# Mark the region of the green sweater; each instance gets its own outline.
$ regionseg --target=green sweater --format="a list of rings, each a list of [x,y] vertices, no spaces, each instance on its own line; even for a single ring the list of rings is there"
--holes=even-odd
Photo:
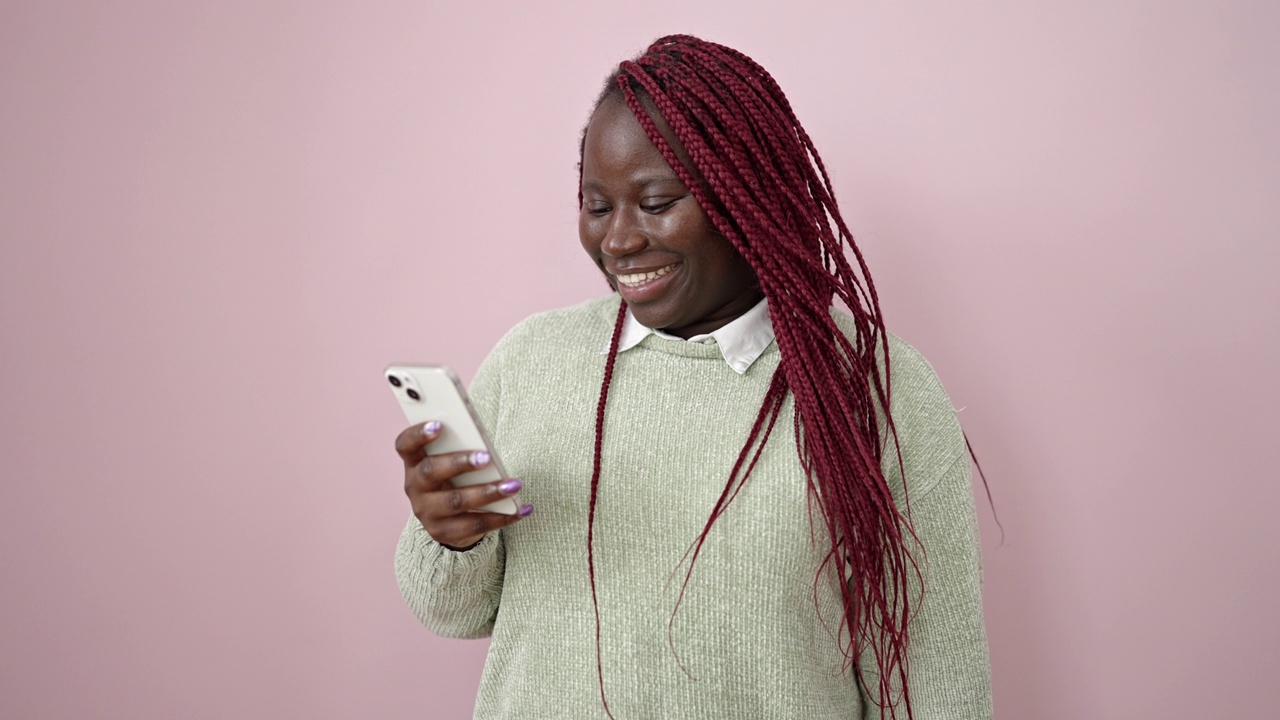
[[[725,363],[717,347],[650,336],[617,359],[606,416],[595,542],[604,682],[611,709],[618,720],[638,718],[878,718],[851,671],[841,671],[843,656],[834,634],[841,621],[840,592],[832,572],[814,581],[829,540],[819,518],[811,525],[810,498],[795,446],[794,406],[788,401],[758,464],[737,499],[713,526],[673,622],[673,610],[687,566],[681,559],[701,531],[752,425],[780,355],[775,343],[741,376]],[[411,518],[400,540],[395,570],[406,601],[428,629],[450,638],[493,636],[475,708],[475,718],[603,718],[596,667],[595,632],[586,558],[587,511],[597,405],[609,339],[619,303],[615,295],[529,318],[511,331],[484,362],[473,383],[472,398],[509,473],[525,481],[519,500],[535,506],[534,514],[462,553],[441,547]],[[891,338],[892,406],[910,486],[911,517],[926,553],[915,552],[925,573],[926,593],[910,626],[910,681],[915,720],[991,718],[989,666],[982,612],[980,555],[966,449],[953,409],[929,364],[906,343]],[[901,475],[891,450],[883,469],[900,499]],[[862,671],[874,674],[874,660],[865,659]]]

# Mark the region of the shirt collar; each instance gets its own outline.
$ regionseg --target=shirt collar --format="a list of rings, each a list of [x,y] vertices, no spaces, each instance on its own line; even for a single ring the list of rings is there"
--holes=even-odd
[[[776,338],[768,312],[767,301],[763,299],[740,317],[711,333],[693,336],[687,340],[641,325],[628,308],[619,341],[619,353],[632,349],[652,334],[669,340],[685,342],[713,343],[717,345],[726,363],[738,374],[744,374]]]

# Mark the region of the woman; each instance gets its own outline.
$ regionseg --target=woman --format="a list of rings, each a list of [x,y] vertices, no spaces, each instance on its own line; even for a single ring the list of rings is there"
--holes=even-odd
[[[990,718],[989,672],[980,593],[981,572],[966,447],[949,401],[926,361],[884,330],[872,282],[836,206],[822,162],[779,88],[764,69],[734,50],[683,35],[658,39],[641,58],[620,64],[597,103],[581,144],[580,239],[617,293],[523,321],[502,340],[475,377],[472,398],[508,468],[521,479],[453,490],[449,478],[489,462],[486,452],[429,455],[439,424],[410,427],[397,438],[413,513],[398,548],[397,573],[405,598],[426,626],[445,636],[493,636],[475,717],[762,718]],[[483,505],[518,491],[527,503],[516,516],[476,512]]]

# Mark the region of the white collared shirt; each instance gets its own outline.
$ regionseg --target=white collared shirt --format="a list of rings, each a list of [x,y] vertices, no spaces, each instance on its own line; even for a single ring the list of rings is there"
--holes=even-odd
[[[619,342],[619,353],[632,349],[652,334],[671,340],[685,342],[713,343],[718,346],[725,361],[738,374],[744,374],[776,338],[768,312],[767,301],[763,299],[750,310],[712,333],[696,335],[687,340],[641,325],[628,308]]]

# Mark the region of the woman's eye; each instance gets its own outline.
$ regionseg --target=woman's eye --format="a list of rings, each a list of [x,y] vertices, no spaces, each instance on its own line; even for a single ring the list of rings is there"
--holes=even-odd
[[[601,216],[608,213],[611,209],[609,206],[588,206],[586,209],[589,214],[595,216]]]
[[[643,211],[652,214],[658,214],[670,208],[675,202],[675,200],[660,202],[662,203],[646,204],[641,206]]]

